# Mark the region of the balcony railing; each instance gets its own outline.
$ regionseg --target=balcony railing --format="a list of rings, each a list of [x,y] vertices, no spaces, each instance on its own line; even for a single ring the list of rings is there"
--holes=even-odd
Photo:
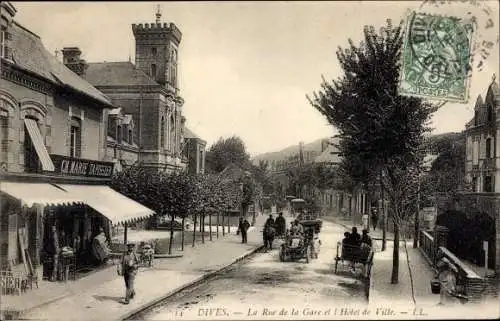
[[[419,239],[421,249],[425,255],[426,255],[428,260],[433,263],[434,262],[435,254],[433,243],[434,243],[434,239],[432,235],[426,231],[421,231],[420,236],[419,234],[420,241]]]

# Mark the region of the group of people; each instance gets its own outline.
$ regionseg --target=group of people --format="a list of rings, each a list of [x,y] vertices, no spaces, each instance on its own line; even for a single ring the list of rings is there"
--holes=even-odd
[[[362,235],[359,234],[356,227],[352,227],[351,233],[347,232],[344,233],[344,240],[343,238],[342,244],[353,246],[367,246],[371,248],[372,246],[372,240],[369,235],[368,236],[369,232],[366,228],[362,230]]]

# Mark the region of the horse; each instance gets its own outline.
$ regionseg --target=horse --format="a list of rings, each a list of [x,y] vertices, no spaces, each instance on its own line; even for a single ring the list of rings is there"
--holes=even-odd
[[[270,225],[268,225],[264,227],[263,235],[264,245],[266,248],[272,250],[272,244],[274,240],[276,231],[274,227]]]

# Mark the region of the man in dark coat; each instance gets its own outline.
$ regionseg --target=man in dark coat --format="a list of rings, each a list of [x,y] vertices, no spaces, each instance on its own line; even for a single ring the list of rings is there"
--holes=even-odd
[[[286,226],[286,220],[283,216],[283,212],[280,212],[278,217],[277,217],[275,222],[277,233],[278,235],[282,235],[285,234]]]
[[[272,214],[268,216],[270,217],[267,219],[265,223],[265,227],[266,227],[270,224],[273,228],[275,224],[275,222],[273,218]]]
[[[242,238],[242,243],[247,243],[247,232],[250,226],[248,220],[240,218],[240,221],[238,229],[240,230]]]

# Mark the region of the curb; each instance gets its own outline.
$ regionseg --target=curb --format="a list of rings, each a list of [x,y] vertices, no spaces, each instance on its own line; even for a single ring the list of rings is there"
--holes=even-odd
[[[259,251],[264,248],[264,245],[261,245],[241,255],[236,258],[230,263],[216,270],[210,272],[198,277],[193,280],[186,283],[172,290],[161,296],[156,298],[149,302],[145,303],[129,312],[117,318],[115,321],[121,321],[129,319],[135,315],[140,313],[149,308],[172,296],[173,296],[186,289],[197,285],[208,279],[212,278],[221,272],[238,262]]]

